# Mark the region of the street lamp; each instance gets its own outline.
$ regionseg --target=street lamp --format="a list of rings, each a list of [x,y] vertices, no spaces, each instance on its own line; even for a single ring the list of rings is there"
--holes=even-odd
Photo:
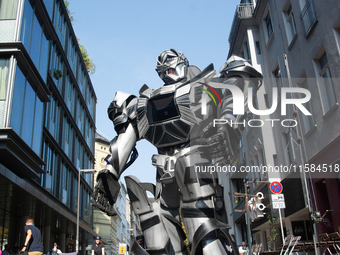
[[[80,174],[81,172],[90,173],[94,173],[95,171],[95,169],[79,169],[78,174],[78,189],[77,206],[77,220],[76,237],[76,252],[78,252],[79,248],[78,249],[79,245],[79,213],[80,195]]]

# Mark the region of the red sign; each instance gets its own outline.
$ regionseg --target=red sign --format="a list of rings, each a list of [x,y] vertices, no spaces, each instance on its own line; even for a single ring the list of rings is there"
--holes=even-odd
[[[277,194],[282,192],[283,188],[282,184],[279,182],[274,181],[276,182],[272,182],[270,186],[270,189],[272,192]]]

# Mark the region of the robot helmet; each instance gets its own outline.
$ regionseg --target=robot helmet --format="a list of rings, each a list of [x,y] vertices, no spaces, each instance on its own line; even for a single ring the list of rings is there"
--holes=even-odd
[[[187,76],[187,74],[189,63],[187,59],[185,57],[182,52],[179,52],[173,49],[169,49],[171,50],[166,50],[164,51],[158,56],[156,66],[156,70],[161,79],[166,83],[164,84],[173,84],[183,79]]]

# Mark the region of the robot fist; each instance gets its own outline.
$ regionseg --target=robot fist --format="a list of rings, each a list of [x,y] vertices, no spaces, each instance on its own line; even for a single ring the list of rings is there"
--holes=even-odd
[[[106,213],[108,214],[106,215],[112,216],[116,215],[116,213],[113,207],[114,203],[115,203],[119,193],[120,187],[120,183],[119,185],[118,181],[115,176],[106,169],[104,169],[98,173],[97,179],[97,183],[94,189],[94,191],[91,197],[91,201],[94,206],[98,208],[102,211]]]

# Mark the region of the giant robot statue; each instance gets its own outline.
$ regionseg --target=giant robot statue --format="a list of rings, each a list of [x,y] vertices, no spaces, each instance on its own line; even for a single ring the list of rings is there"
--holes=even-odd
[[[156,71],[165,84],[156,90],[150,89],[145,85],[141,88],[139,97],[118,91],[108,109],[108,116],[112,120],[118,136],[111,141],[110,148],[111,155],[106,158],[107,165],[105,169],[99,172],[92,200],[94,205],[109,215],[114,215],[113,207],[119,192],[120,187],[118,180],[125,169],[132,164],[138,154],[135,148],[136,142],[144,138],[158,148],[158,154],[152,156],[152,164],[157,168],[156,185],[140,182],[136,177],[130,176],[125,177],[129,197],[134,211],[139,217],[144,239],[143,243],[134,243],[132,247],[134,254],[189,254],[183,240],[187,237],[191,254],[239,254],[235,244],[228,232],[229,227],[225,222],[225,207],[223,201],[223,189],[218,183],[217,174],[199,170],[205,167],[228,164],[236,152],[235,148],[239,140],[240,129],[236,126],[226,125],[212,126],[214,118],[240,122],[242,117],[233,115],[233,95],[221,85],[235,85],[243,91],[247,101],[248,89],[251,85],[255,92],[261,84],[262,76],[245,60],[239,57],[233,56],[221,67],[219,75],[215,72],[212,64],[202,71],[198,67],[190,65],[182,53],[172,49],[161,53],[157,60]],[[154,194],[154,199],[147,196],[147,190]],[[219,103],[217,107],[214,101],[215,96]],[[186,236],[182,228],[181,221],[185,228]],[[140,171],[147,171],[142,165]]]

